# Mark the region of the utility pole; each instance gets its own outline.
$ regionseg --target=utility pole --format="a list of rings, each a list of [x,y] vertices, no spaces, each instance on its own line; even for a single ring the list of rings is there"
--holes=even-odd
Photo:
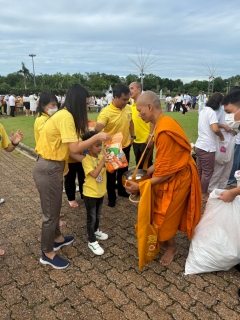
[[[34,86],[36,87],[35,75],[34,64],[34,59],[33,58],[37,55],[33,54],[29,54],[30,57],[32,57],[33,70],[34,82]]]

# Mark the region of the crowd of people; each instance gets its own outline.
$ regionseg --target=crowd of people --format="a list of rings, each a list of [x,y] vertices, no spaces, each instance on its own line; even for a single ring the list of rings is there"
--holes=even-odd
[[[22,109],[25,112],[26,116],[31,116],[29,115],[35,116],[37,107],[40,97],[40,92],[37,96],[35,93],[28,94],[26,93],[22,95],[18,96],[12,93],[0,96],[0,115],[6,115],[10,116],[15,117],[15,113],[18,109]],[[93,96],[89,97],[88,112],[99,112],[105,107],[110,104],[113,99],[112,91],[110,90],[107,94],[100,96]],[[57,103],[58,109],[63,105],[65,101],[66,95],[56,94]]]
[[[146,205],[153,208],[152,224],[158,230],[156,238],[152,240],[151,245],[158,243],[164,252],[160,261],[165,266],[170,264],[178,252],[175,236],[178,230],[186,232],[189,239],[193,238],[195,228],[201,217],[202,203],[207,201],[209,192],[216,188],[225,189],[226,185],[235,183],[233,171],[240,169],[238,129],[240,124],[240,88],[233,88],[225,97],[220,93],[215,93],[208,99],[203,91],[196,97],[190,97],[187,92],[183,95],[177,95],[173,100],[169,95],[166,99],[166,111],[186,112],[189,107],[195,108],[197,101],[199,106],[198,137],[195,147],[197,158],[196,164],[191,154],[191,146],[186,134],[180,125],[172,118],[164,115],[159,97],[152,91],[142,92],[142,83],[134,82],[127,86],[119,83],[106,97],[91,97],[88,91],[80,85],[72,85],[64,98],[49,92],[42,92],[37,98],[33,95],[23,97],[22,102],[26,109],[36,113],[34,132],[37,158],[33,171],[33,178],[39,193],[43,216],[41,238],[41,263],[50,265],[57,269],[67,268],[69,262],[56,253],[61,247],[71,244],[74,240],[74,236],[62,236],[60,219],[63,185],[71,208],[78,208],[79,205],[75,198],[76,190],[76,176],[78,179],[79,191],[86,207],[88,247],[97,256],[105,253],[98,240],[108,240],[108,235],[100,230],[100,219],[104,195],[108,195],[108,206],[112,208],[116,206],[118,196],[128,198],[130,194],[140,194],[140,202],[138,208],[138,215],[144,214],[143,210]],[[146,158],[148,162],[147,169],[148,183],[130,181],[124,186],[122,177],[129,167],[119,168],[110,173],[106,168],[106,164],[112,161],[102,143],[111,140],[112,136],[120,132],[122,136],[122,149],[129,164],[131,146],[133,149],[136,163],[141,169]],[[20,130],[9,139],[2,125],[0,125],[0,147],[11,152],[24,137]],[[238,188],[231,191],[224,191],[221,196],[222,201],[232,201],[240,192]],[[87,110],[96,104],[99,112],[96,123],[89,122]],[[228,161],[222,162],[217,159],[216,152],[218,148],[226,150],[231,153]],[[12,109],[11,95],[3,98],[3,102],[8,103]],[[156,151],[154,160],[151,154],[154,143]],[[151,190],[150,197],[146,196],[146,190]],[[31,108],[31,100],[34,99],[35,106]],[[230,141],[233,148],[229,151]]]
[[[205,106],[208,99],[204,91],[201,91],[198,96],[191,96],[187,91],[184,93],[177,93],[175,97],[171,97],[169,93],[166,97],[165,101],[166,107],[166,111],[168,112],[172,111],[174,112],[178,112],[182,111],[182,113],[184,116],[186,112],[190,109],[195,109],[197,102],[198,104],[198,112],[202,111],[203,107]]]

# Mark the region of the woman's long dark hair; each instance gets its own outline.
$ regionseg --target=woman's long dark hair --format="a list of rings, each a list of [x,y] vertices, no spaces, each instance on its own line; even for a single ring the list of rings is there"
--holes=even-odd
[[[88,123],[87,110],[86,99],[89,98],[89,94],[87,90],[83,87],[77,84],[75,84],[69,88],[68,92],[67,92],[65,101],[61,109],[64,107],[71,113],[74,119],[77,134],[85,134],[88,128]]]
[[[213,94],[209,99],[206,104],[206,106],[211,107],[214,111],[219,109],[219,108],[221,105],[222,101],[224,97],[222,93],[218,92],[217,92]]]
[[[41,92],[36,111],[36,112],[40,117],[44,111],[44,107],[51,102],[55,102],[57,103],[58,101],[54,93],[50,92]]]

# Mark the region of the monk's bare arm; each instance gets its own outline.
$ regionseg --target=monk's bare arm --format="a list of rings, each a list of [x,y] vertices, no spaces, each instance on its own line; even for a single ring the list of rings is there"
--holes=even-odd
[[[155,169],[155,165],[154,164],[147,169],[147,173],[150,177],[152,175]]]

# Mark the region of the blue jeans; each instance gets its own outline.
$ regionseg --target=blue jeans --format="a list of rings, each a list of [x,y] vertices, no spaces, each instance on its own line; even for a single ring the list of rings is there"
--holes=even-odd
[[[234,176],[235,172],[235,171],[240,170],[240,146],[239,144],[235,144],[234,151],[234,157],[232,169],[229,177],[228,184],[229,185],[233,183],[236,183],[236,180]]]
[[[88,240],[90,243],[93,242],[97,241],[95,234],[99,226],[99,222],[103,200],[104,197],[99,198],[95,198],[84,196],[84,202],[86,207],[87,213],[87,226]]]

